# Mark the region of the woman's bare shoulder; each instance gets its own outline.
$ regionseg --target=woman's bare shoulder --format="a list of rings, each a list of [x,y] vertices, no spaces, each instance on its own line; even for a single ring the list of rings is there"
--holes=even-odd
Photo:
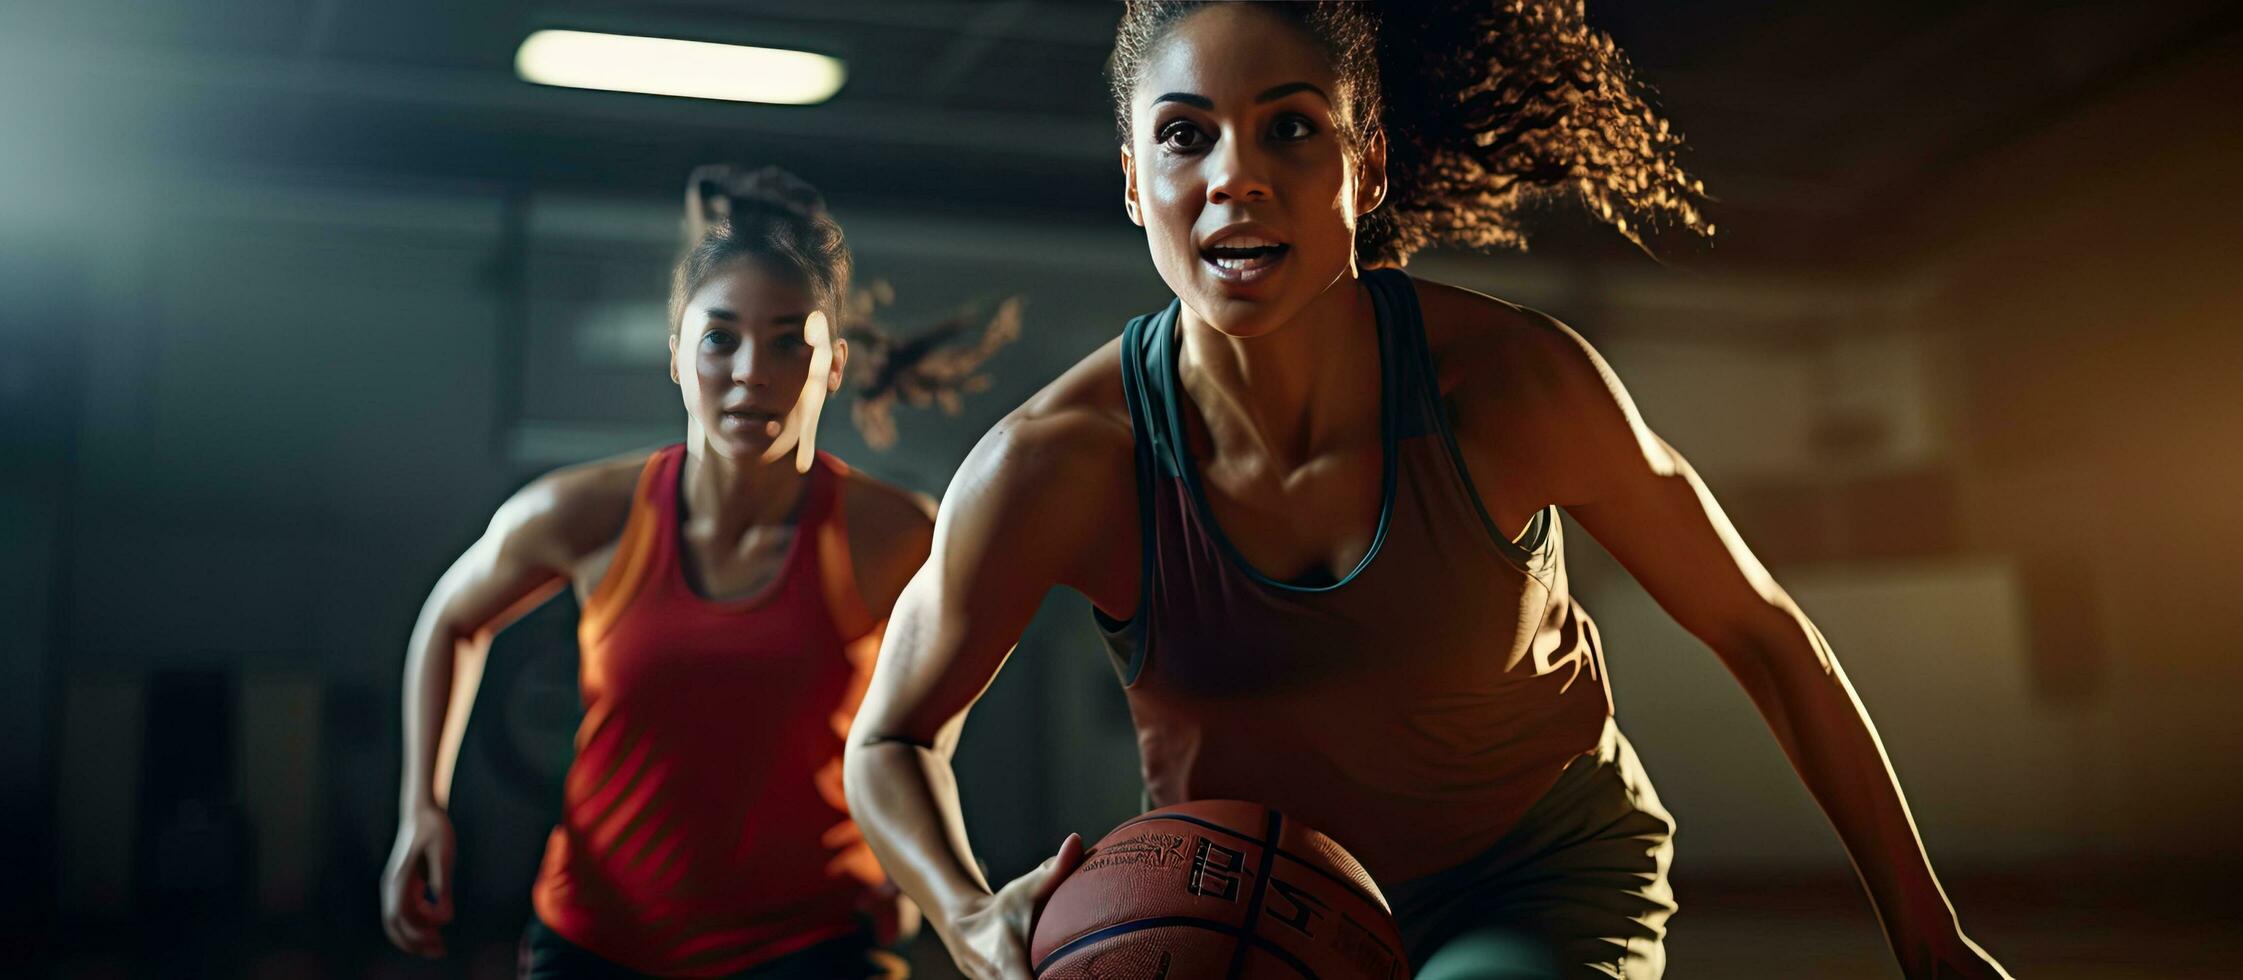
[[[492,530],[502,532],[509,542],[547,553],[554,562],[568,563],[608,545],[619,535],[630,510],[640,476],[652,454],[648,451],[636,451],[598,460],[561,467],[537,477],[514,494],[493,517]]]
[[[844,503],[852,522],[852,528],[872,532],[899,532],[917,526],[931,526],[936,505],[932,497],[875,477],[860,469],[850,468],[842,480]]]
[[[939,545],[978,554],[999,546],[1020,566],[1025,556],[1040,559],[1026,563],[1099,601],[1117,603],[1120,584],[1112,580],[1108,550],[1113,541],[1134,541],[1137,512],[1134,440],[1120,375],[1120,345],[1117,340],[1101,347],[993,426],[963,462],[943,500]]]
[[[847,471],[841,488],[851,561],[862,600],[875,618],[886,618],[902,588],[924,563],[930,551],[936,505],[932,498],[852,468]]]
[[[1592,352],[1580,335],[1556,318],[1538,310],[1469,289],[1427,280],[1416,280],[1427,339],[1445,394],[1469,379],[1477,387],[1493,388],[1486,382],[1501,381],[1503,390],[1540,395],[1552,394],[1552,387],[1577,379],[1581,369],[1591,367]]]
[[[1134,434],[1122,381],[1121,342],[1118,337],[1096,349],[996,424],[973,454],[990,464],[1022,470],[1022,475],[1045,476],[1090,475],[1128,468],[1134,464]]]
[[[1125,432],[1129,429],[1129,413],[1122,383],[1121,339],[1117,336],[1090,353],[1028,400],[1012,414],[1023,419],[1038,419],[1061,415],[1082,416],[1084,421],[1103,421]]]
[[[1429,342],[1442,388],[1468,456],[1477,452],[1501,458],[1520,473],[1532,475],[1551,500],[1569,501],[1580,497],[1577,484],[1598,472],[1639,466],[1657,444],[1614,371],[1590,343],[1570,327],[1548,314],[1469,290],[1421,281],[1419,288]]]
[[[846,515],[851,549],[860,567],[869,564],[884,566],[909,564],[913,569],[925,558],[937,505],[928,495],[901,487],[853,468],[842,479],[842,506]]]

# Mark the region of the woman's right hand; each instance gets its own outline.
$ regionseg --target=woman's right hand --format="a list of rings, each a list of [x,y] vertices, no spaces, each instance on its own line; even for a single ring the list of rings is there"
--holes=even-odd
[[[1055,855],[953,918],[952,959],[970,980],[1033,980],[1029,951],[1034,921],[1055,890],[1082,860],[1084,847],[1080,835],[1069,834]]]
[[[381,891],[384,928],[391,942],[405,952],[432,958],[444,956],[445,948],[441,930],[453,917],[452,887],[455,841],[453,826],[444,809],[431,806],[408,811],[401,820],[397,838],[382,878]]]

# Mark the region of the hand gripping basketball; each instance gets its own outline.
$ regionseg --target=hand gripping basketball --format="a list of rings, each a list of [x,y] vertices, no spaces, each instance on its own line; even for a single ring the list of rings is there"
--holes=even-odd
[[[1039,980],[1099,980],[1125,977],[1170,980],[1406,980],[1410,972],[1396,925],[1383,897],[1364,869],[1333,840],[1257,803],[1217,800],[1163,808],[1124,823],[1085,854],[1078,867],[1058,885],[1036,922],[1029,951]]]
[[[1083,859],[1084,851],[1080,835],[1070,834],[1062,843],[1059,851],[1030,871],[1008,883],[979,906],[955,918],[950,945],[957,965],[972,980],[1033,980],[1028,957],[1028,940],[1032,925],[1061,882],[1071,874]]]

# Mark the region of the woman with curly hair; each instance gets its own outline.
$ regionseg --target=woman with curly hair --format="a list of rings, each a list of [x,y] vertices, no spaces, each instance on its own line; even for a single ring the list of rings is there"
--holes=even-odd
[[[406,952],[440,956],[451,906],[454,837],[446,806],[461,736],[492,635],[565,587],[579,598],[584,716],[564,790],[564,812],[547,845],[522,946],[521,975],[535,980],[669,975],[818,980],[902,975],[902,960],[881,948],[915,928],[917,911],[887,881],[848,815],[839,780],[844,735],[866,682],[892,602],[929,553],[932,501],[860,473],[813,447],[821,404],[851,370],[851,336],[870,343],[859,412],[892,438],[887,412],[896,396],[950,402],[976,385],[975,367],[1018,324],[1007,314],[971,352],[943,346],[963,325],[909,343],[888,344],[851,288],[852,257],[840,229],[811,185],[775,168],[748,173],[707,166],[688,182],[687,250],[675,267],[669,317],[670,378],[679,388],[688,422],[682,443],[557,470],[530,483],[499,508],[488,530],[439,580],[416,626],[404,672],[405,758],[398,837],[382,883],[385,929]]]
[[[1067,585],[1091,599],[1128,696],[1152,805],[1231,797],[1268,804],[1335,838],[1383,884],[1418,978],[1661,975],[1673,823],[1615,724],[1596,627],[1568,591],[1557,508],[1564,507],[1739,678],[1851,853],[1907,976],[2003,977],[1961,930],[1928,862],[1875,732],[1826,642],[1744,545],[1687,463],[1645,425],[1610,369],[1576,333],[1542,313],[1400,271],[1426,246],[1522,246],[1525,209],[1570,196],[1629,238],[1659,224],[1711,234],[1697,207],[1701,189],[1674,162],[1678,139],[1644,100],[1620,52],[1583,22],[1580,3],[1517,1],[1379,14],[1370,4],[1129,3],[1111,64],[1127,208],[1175,300],[1145,316],[996,426],[969,457],[941,509],[929,567],[905,591],[849,748],[846,785],[872,846],[972,977],[1027,978],[1026,938],[1039,905],[1081,857],[1076,837],[1036,870],[992,891],[969,852],[949,762],[963,719],[1050,586]]]

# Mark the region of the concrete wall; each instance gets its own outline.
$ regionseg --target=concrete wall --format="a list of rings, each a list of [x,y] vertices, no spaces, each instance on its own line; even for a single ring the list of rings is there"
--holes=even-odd
[[[2243,48],[2231,42],[2207,47],[2165,73],[2127,85],[1987,160],[1932,203],[1924,234],[1938,244],[1940,288],[1926,321],[1962,339],[1968,371],[1968,522],[1976,551],[2011,554],[2042,589],[2033,609],[2038,684],[2053,702],[2093,727],[2078,765],[2091,800],[2088,845],[2110,853],[2238,857],[2229,828],[2243,793],[2243,727],[2235,723],[2234,693],[2243,682],[2235,591],[2243,573],[2243,515],[2235,506],[2243,480],[2243,405],[2236,366],[2243,358],[2243,271],[2234,242],[2243,204],[2232,183],[2243,164],[2243,130],[2223,122],[2243,93]]]

